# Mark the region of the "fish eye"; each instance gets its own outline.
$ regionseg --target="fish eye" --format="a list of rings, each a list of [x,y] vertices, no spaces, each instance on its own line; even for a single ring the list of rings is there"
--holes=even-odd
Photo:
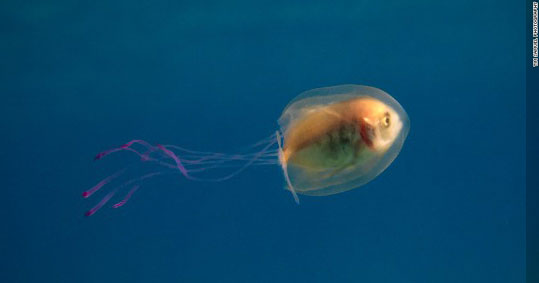
[[[384,115],[383,120],[382,118],[382,123],[383,127],[388,128],[390,125],[390,114],[386,112]]]

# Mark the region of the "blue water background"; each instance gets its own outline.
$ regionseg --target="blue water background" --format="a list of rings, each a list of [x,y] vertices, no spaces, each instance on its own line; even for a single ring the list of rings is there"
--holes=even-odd
[[[187,1],[5,1],[0,4],[1,31],[0,60],[1,196],[0,271],[3,282],[446,282],[524,282],[525,261],[524,100],[524,5],[516,1],[453,1]],[[84,200],[80,193],[135,158],[126,152],[98,162],[91,161],[96,153],[135,138],[196,149],[229,152],[274,133],[277,119],[288,102],[303,90],[346,83],[370,85],[386,90],[402,104],[411,118],[411,131],[400,155],[384,173],[363,188],[327,197],[302,197],[298,207],[284,188],[279,166],[253,167],[238,177],[222,183],[199,183],[171,176],[149,181],[123,209],[105,208],[89,219],[82,216],[103,194]]]

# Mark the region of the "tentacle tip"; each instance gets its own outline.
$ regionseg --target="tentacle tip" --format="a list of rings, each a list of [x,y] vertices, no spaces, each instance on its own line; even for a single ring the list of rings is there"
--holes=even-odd
[[[124,203],[122,202],[115,204],[111,207],[114,208],[118,208],[124,205]]]
[[[301,205],[300,204],[299,198],[295,192],[294,191],[293,196],[294,200],[297,205]]]
[[[124,144],[119,147],[123,149],[124,149],[128,147],[130,145],[126,144]]]
[[[88,217],[94,214],[96,212],[91,210],[86,212],[85,212],[84,216],[87,217]]]
[[[103,157],[104,153],[102,152],[100,153],[99,153],[94,157],[94,161],[97,160],[101,159]]]
[[[90,195],[90,193],[86,191],[82,193],[82,197],[84,198],[88,198]]]

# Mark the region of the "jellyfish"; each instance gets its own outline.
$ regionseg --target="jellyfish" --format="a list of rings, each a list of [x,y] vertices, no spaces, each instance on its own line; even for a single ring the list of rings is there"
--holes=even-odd
[[[401,150],[410,128],[409,118],[402,106],[392,97],[381,89],[358,85],[339,85],[305,91],[292,100],[285,108],[278,121],[280,128],[273,134],[257,142],[234,154],[192,150],[175,145],[152,144],[144,140],[136,139],[97,154],[94,159],[99,160],[114,153],[126,151],[136,155],[138,160],[106,177],[82,194],[85,199],[115,183],[97,204],[84,214],[89,217],[105,206],[120,191],[124,191],[124,196],[110,207],[119,208],[125,205],[146,180],[167,174],[177,174],[190,181],[221,182],[230,179],[252,166],[281,166],[285,189],[290,192],[295,202],[299,204],[298,195],[317,196],[325,196],[339,193],[363,186],[381,174],[393,161]],[[134,166],[141,163],[154,164],[151,170],[136,177],[119,181]],[[219,175],[215,175],[215,171],[224,172]]]

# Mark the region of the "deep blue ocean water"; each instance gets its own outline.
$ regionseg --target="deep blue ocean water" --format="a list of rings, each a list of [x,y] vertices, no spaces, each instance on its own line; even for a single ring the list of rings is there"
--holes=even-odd
[[[0,3],[0,62],[1,196],[0,271],[3,282],[443,282],[525,282],[525,163],[524,28],[524,5],[516,1],[264,1],[94,1],[46,1],[7,1]],[[105,208],[89,218],[82,216],[100,197],[84,200],[80,193],[134,158],[125,152],[98,162],[91,160],[96,153],[138,137],[155,143],[176,144],[195,149],[230,152],[272,134],[278,126],[276,121],[285,105],[299,93],[312,88],[350,83],[382,88],[401,102],[411,119],[411,131],[400,155],[384,173],[364,187],[328,197],[302,197],[298,207],[286,191],[279,166],[253,167],[236,178],[220,183],[197,183],[173,175],[149,181],[122,209]]]

